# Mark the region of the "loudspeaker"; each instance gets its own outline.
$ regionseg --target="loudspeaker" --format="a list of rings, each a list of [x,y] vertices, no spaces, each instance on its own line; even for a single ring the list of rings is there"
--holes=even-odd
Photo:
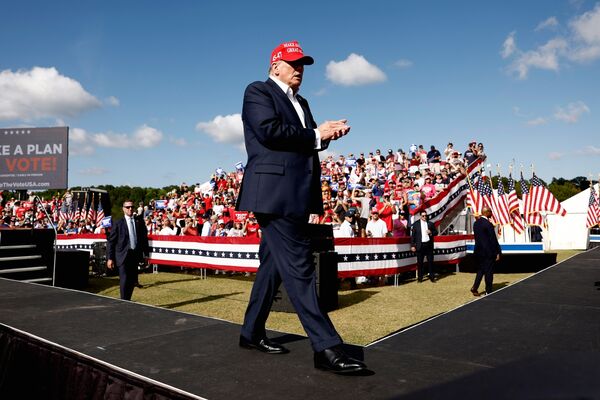
[[[92,245],[92,271],[95,275],[99,275],[114,276],[118,274],[118,269],[116,268],[109,270],[106,265],[107,259],[106,260],[107,246],[107,242],[94,242]]]
[[[315,262],[316,282],[316,289],[320,308],[325,312],[329,312],[338,308],[338,275],[337,252],[326,251],[324,252],[313,252]],[[287,312],[296,312],[282,283],[275,297],[272,307],[272,311]]]
[[[89,272],[89,263],[90,255],[88,251],[74,250],[60,250],[56,252],[56,265],[55,286],[79,290],[83,290],[87,287]]]

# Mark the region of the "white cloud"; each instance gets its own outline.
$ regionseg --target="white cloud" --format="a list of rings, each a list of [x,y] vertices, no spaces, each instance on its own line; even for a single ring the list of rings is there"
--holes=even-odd
[[[587,146],[581,150],[580,150],[576,153],[583,155],[596,156],[600,156],[600,147],[592,146],[594,145],[590,145],[588,146]]]
[[[597,3],[594,9],[583,14],[577,17],[571,21],[570,25],[576,36],[584,42],[590,44],[600,44],[600,3]]]
[[[566,108],[558,107],[557,108],[553,116],[558,120],[560,120],[569,123],[576,123],[584,113],[589,113],[590,111],[589,107],[581,101],[577,101],[579,102],[569,103]]]
[[[535,31],[538,31],[549,28],[554,28],[558,26],[558,21],[556,17],[552,16],[553,17],[550,17],[544,21],[540,22],[536,28],[535,27]]]
[[[161,141],[163,136],[162,132],[145,124],[140,127],[134,132],[132,140],[129,147],[137,147],[138,145],[145,148],[149,148],[157,146]]]
[[[558,160],[562,158],[563,158],[564,154],[559,152],[552,152],[548,154],[548,158],[552,160]]]
[[[90,141],[89,136],[85,130],[78,128],[71,128],[69,131],[69,155],[78,156],[85,156],[93,154],[95,152],[95,148]]]
[[[368,62],[363,56],[352,53],[347,59],[339,62],[330,61],[326,67],[326,78],[335,84],[345,86],[355,86],[364,85],[382,82],[387,79],[385,74],[376,66]]]
[[[218,115],[212,121],[204,122],[198,122],[195,130],[204,132],[213,138],[216,142],[225,143],[243,144],[244,140],[242,119],[240,113],[233,114],[224,116]]]
[[[117,98],[113,96],[108,96],[110,97],[106,98],[105,103],[109,105],[114,107],[118,107],[120,104],[120,100]]]
[[[540,117],[527,121],[527,125],[534,126],[544,125],[547,124],[547,120],[545,118]]]
[[[558,71],[559,67],[559,56],[564,53],[568,46],[567,42],[561,38],[555,38],[550,40],[546,44],[539,46],[536,50],[532,50],[525,52],[519,52],[518,56],[513,62],[509,68],[510,71],[516,73],[519,79],[526,79],[530,68],[535,68],[549,70]]]
[[[155,147],[162,141],[163,133],[156,129],[144,124],[131,134],[122,134],[110,132],[102,133],[89,133],[83,129],[79,128],[72,128],[69,132],[69,151],[71,155],[79,155],[84,156],[93,154],[97,147],[126,149],[130,148],[134,149]]]
[[[600,3],[597,3],[593,9],[572,18],[563,37],[559,36],[554,37],[545,44],[532,50],[522,51],[517,48],[514,38],[514,32],[510,33],[503,43],[500,53],[503,58],[514,57],[508,68],[509,73],[513,73],[520,79],[526,79],[531,69],[535,68],[556,71],[560,69],[561,64],[567,61],[578,63],[588,63],[600,58]],[[536,30],[552,28],[559,25],[555,17],[551,17],[537,25]]]
[[[502,51],[500,53],[502,57],[503,58],[507,58],[513,54],[516,50],[516,46],[515,37],[516,32],[512,31],[507,37],[503,43],[502,47]]]
[[[86,91],[78,81],[62,75],[54,68],[35,67],[30,70],[19,70],[15,72],[4,70],[0,72],[0,120],[22,120],[29,121],[41,118],[54,118],[67,116],[71,117],[76,116],[88,110],[101,106],[101,102]]]
[[[111,172],[109,170],[101,167],[93,167],[85,169],[79,171],[79,175],[96,176],[104,175],[109,172]]]
[[[413,66],[413,62],[410,60],[404,59],[400,59],[394,63],[394,67],[395,66],[399,68],[408,68],[412,66]]]

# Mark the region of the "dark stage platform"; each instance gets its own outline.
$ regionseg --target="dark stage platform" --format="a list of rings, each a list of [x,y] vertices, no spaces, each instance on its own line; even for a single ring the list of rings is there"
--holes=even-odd
[[[120,398],[301,399],[344,398],[383,399],[403,398],[414,399],[482,398],[487,399],[600,399],[600,250],[596,249],[579,255],[507,288],[364,348],[352,347],[350,351],[366,360],[373,373],[367,376],[339,376],[315,370],[312,365],[312,354],[307,338],[275,333],[270,334],[290,347],[291,354],[274,356],[237,348],[239,326],[231,323],[107,298],[80,292],[0,279],[0,340],[0,398],[12,398],[20,384],[23,393],[36,393],[41,382],[27,377],[56,365],[46,360],[43,368],[34,366],[36,351],[26,351],[26,341],[48,347],[63,358],[79,358],[79,364],[95,367],[80,390],[73,386],[71,392],[58,394],[59,388],[50,390],[55,398],[91,398],[91,387],[97,385],[102,375],[107,383],[124,382]],[[29,369],[15,358],[20,349],[25,351]],[[28,335],[34,335],[51,343],[39,343]],[[73,383],[79,373],[66,380]]]

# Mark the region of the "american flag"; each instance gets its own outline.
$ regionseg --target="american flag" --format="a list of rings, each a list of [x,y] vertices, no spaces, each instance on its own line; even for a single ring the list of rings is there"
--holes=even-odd
[[[592,228],[600,222],[600,209],[599,200],[595,192],[593,185],[590,185],[590,193],[588,206],[586,228]]]
[[[471,212],[476,216],[481,215],[481,210],[483,206],[483,200],[481,196],[480,191],[479,184],[483,182],[481,176],[473,175],[473,177],[466,176],[469,182],[469,192],[467,195],[467,207],[471,208]],[[477,176],[477,184],[474,182]]]
[[[543,226],[543,217],[538,211],[534,211],[529,208],[529,204],[531,203],[531,195],[526,182],[523,177],[522,172],[521,174],[520,184],[522,193],[522,199],[524,207],[524,211],[525,221],[528,225],[532,225]]]
[[[100,226],[105,215],[104,214],[104,213],[101,202],[99,200],[98,204],[98,208],[96,214],[96,221],[95,219],[96,226]]]
[[[524,230],[524,223],[521,214],[519,204],[519,200],[516,192],[515,185],[514,181],[511,174],[509,174],[508,183],[508,195],[507,199],[508,203],[508,209],[510,213],[511,220],[511,224],[513,228],[517,234],[521,234]]]
[[[551,192],[547,189],[534,172],[531,182],[531,186],[529,206],[528,210],[531,212],[546,211],[557,214],[564,217],[567,213],[560,203]]]
[[[85,221],[83,222],[87,221],[87,217],[88,215],[86,206],[86,202],[84,201],[80,215],[79,221]]]
[[[483,207],[484,206],[488,207],[492,212],[490,220],[495,226],[499,224],[497,212],[497,208],[496,201],[494,197],[492,188],[489,180],[486,176],[482,176],[478,184],[478,190],[482,198]]]
[[[500,225],[506,225],[511,223],[510,219],[510,215],[507,196],[504,190],[504,187],[500,176],[498,176],[497,201],[497,205],[498,221]]]

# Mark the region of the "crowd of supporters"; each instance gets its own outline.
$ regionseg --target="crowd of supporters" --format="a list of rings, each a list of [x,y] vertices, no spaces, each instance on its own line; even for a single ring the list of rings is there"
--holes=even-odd
[[[333,224],[335,236],[388,237],[400,237],[408,235],[410,212],[441,191],[473,161],[486,158],[483,143],[470,142],[466,151],[460,153],[450,142],[442,152],[431,145],[427,151],[423,145],[412,144],[407,151],[390,149],[384,154],[378,149],[370,153],[329,156],[321,161],[321,177],[324,214],[311,216],[311,223]],[[218,169],[209,182],[202,185],[189,186],[184,183],[163,198],[152,200],[149,204],[139,203],[136,214],[146,222],[149,233],[160,235],[251,237],[260,237],[260,229],[252,213],[235,210],[235,204],[243,174],[243,168],[239,165],[235,172],[228,172]],[[36,205],[32,198],[25,201],[10,199],[0,199],[1,228],[40,228],[56,226],[60,234],[106,233],[95,211],[77,210],[76,214],[66,214],[60,210],[68,209],[72,201],[72,195],[67,191],[62,197],[43,200],[42,204],[50,218]]]

